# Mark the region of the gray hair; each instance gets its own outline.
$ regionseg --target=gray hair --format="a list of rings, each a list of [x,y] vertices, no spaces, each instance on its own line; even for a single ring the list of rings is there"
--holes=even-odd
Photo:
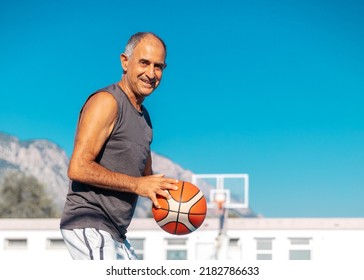
[[[130,57],[138,43],[145,37],[149,35],[150,35],[158,39],[162,44],[165,50],[165,58],[167,55],[167,49],[166,45],[162,39],[158,36],[155,34],[151,32],[138,32],[131,36],[126,45],[124,53],[127,57]]]

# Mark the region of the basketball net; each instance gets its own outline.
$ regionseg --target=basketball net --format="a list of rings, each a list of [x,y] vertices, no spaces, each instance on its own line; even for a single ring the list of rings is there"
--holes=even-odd
[[[217,208],[219,211],[219,212],[223,209],[224,201],[216,201],[217,207]]]

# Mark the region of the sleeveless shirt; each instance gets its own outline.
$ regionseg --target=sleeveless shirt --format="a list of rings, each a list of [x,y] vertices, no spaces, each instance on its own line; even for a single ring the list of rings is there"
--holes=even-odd
[[[90,96],[102,91],[110,93],[115,99],[118,105],[118,116],[112,131],[96,159],[96,162],[102,166],[112,171],[121,173],[136,177],[142,177],[150,151],[150,145],[152,141],[152,127],[149,115],[145,107],[141,107],[141,112],[137,111],[119,85],[116,83],[97,91]],[[61,220],[60,228],[65,229],[72,229],[89,227],[107,231],[112,235],[114,239],[120,242],[124,241],[126,237],[125,235],[134,213],[138,197],[138,195],[134,193],[110,190],[71,180]]]

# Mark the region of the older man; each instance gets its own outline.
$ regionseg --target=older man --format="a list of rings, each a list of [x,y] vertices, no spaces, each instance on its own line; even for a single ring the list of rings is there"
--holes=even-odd
[[[149,197],[156,207],[160,207],[156,198],[158,194],[169,199],[168,193],[164,190],[175,189],[178,180],[171,178],[166,178],[163,174],[153,175],[150,148],[152,137],[152,127],[148,112],[142,103],[160,84],[163,72],[166,66],[166,46],[162,39],[150,32],[142,32],[134,34],[129,40],[124,52],[120,57],[123,70],[123,75],[120,81],[96,92],[89,97],[81,110],[75,140],[73,153],[69,163],[68,175],[71,181],[61,221],[61,232],[73,259],[134,259],[125,235],[132,218],[136,206],[138,195]]]

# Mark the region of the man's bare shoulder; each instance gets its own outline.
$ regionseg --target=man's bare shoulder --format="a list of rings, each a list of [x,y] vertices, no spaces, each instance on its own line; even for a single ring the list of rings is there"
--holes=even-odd
[[[93,111],[95,110],[99,110],[104,111],[102,112],[106,114],[109,113],[116,113],[118,108],[116,99],[114,97],[111,93],[103,91],[96,93],[89,98],[86,103],[84,107],[84,111],[89,110]]]
[[[106,105],[117,106],[117,104],[116,100],[112,94],[108,92],[104,91],[100,91],[92,95],[88,100],[86,104],[91,103],[101,105]]]

